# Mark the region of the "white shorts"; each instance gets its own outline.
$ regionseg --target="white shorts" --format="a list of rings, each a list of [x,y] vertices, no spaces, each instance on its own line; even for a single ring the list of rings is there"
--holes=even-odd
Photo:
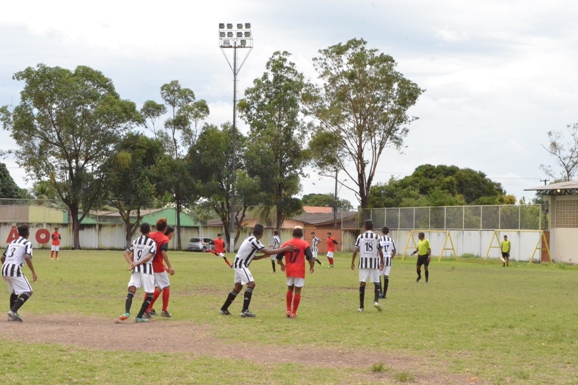
[[[243,267],[241,268],[234,268],[235,274],[234,279],[234,283],[240,283],[244,285],[250,282],[254,282],[253,276],[252,275],[250,271],[247,267]]]
[[[360,268],[359,271],[359,278],[360,282],[366,282],[369,278],[370,282],[376,283],[380,283],[380,272],[378,269]]]
[[[327,258],[333,258],[333,252],[327,252]]]
[[[142,287],[145,293],[153,293],[155,286],[155,280],[154,275],[150,274],[141,273],[133,272],[130,280],[127,287],[133,286],[137,288]]]
[[[8,283],[8,289],[10,294],[15,293],[13,294],[19,295],[24,293],[33,291],[26,277],[23,274],[19,277],[15,277],[3,276],[4,280]]]
[[[389,273],[391,269],[391,266],[385,266],[383,270],[380,271],[380,275],[385,276],[389,276]]]
[[[58,252],[59,250],[59,245],[52,245],[51,247],[51,251],[55,251]]]
[[[317,259],[318,251],[312,251],[313,258],[316,259]]]
[[[155,273],[154,274],[154,281],[155,287],[157,287],[162,290],[163,289],[170,286],[169,276],[168,275],[166,271],[165,272]]]
[[[218,253],[218,256],[224,258],[225,258],[225,255],[222,253]]]
[[[287,277],[286,280],[288,286],[303,287],[304,285],[304,278],[291,277]]]

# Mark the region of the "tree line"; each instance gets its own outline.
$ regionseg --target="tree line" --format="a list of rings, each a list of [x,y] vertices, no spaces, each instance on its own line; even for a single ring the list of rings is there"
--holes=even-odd
[[[377,162],[386,147],[401,148],[410,123],[416,119],[407,113],[424,90],[395,70],[397,63],[390,56],[369,48],[363,39],[353,39],[319,51],[319,55],[313,61],[318,74],[317,83],[307,81],[291,60],[289,52],[275,52],[266,64],[265,71],[245,92],[237,107],[241,117],[250,128],[247,136],[235,131],[237,147],[233,153],[231,141],[233,129],[228,121],[218,126],[205,122],[210,113],[208,104],[176,80],[160,86],[160,101],[148,100],[139,109],[133,101],[123,99],[116,91],[112,80],[99,71],[86,66],[79,66],[73,70],[39,64],[16,73],[13,78],[24,83],[18,105],[0,107],[0,118],[3,128],[8,131],[18,146],[10,152],[30,179],[53,190],[68,209],[72,222],[75,248],[80,248],[79,235],[80,223],[90,211],[105,204],[118,210],[126,225],[128,242],[140,221],[140,211],[154,198],[172,200],[178,213],[187,208],[213,213],[223,221],[227,242],[239,237],[242,222],[249,208],[257,208],[265,215],[274,216],[274,226],[279,228],[284,219],[301,211],[302,202],[296,198],[305,167],[310,164],[340,181],[339,172],[345,173],[352,184],[344,186],[355,191],[362,207],[367,207]],[[228,234],[232,200],[239,203],[234,211],[235,234]],[[177,243],[181,247],[180,226],[177,222]]]

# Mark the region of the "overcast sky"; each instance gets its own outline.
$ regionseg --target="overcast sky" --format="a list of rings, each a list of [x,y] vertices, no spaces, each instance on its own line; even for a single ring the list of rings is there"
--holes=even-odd
[[[570,0],[373,0],[273,0],[192,2],[172,0],[158,1],[101,0],[95,1],[30,0],[4,3],[0,15],[0,105],[17,105],[23,84],[11,79],[14,73],[39,63],[73,69],[79,65],[87,65],[102,72],[113,81],[122,98],[134,101],[139,107],[148,99],[161,101],[158,88],[174,79],[194,91],[198,99],[206,99],[212,112],[207,122],[219,125],[232,119],[233,74],[218,45],[218,23],[251,22],[255,46],[238,76],[239,99],[254,79],[262,75],[267,61],[276,50],[285,50],[308,79],[315,80],[312,60],[320,49],[354,38],[364,38],[370,47],[392,56],[398,63],[397,70],[426,90],[409,114],[420,118],[410,125],[403,152],[385,151],[374,181],[381,182],[410,175],[420,164],[451,165],[483,172],[494,181],[500,182],[508,194],[530,199],[535,195],[522,190],[542,184],[545,177],[539,164],[556,164],[543,148],[549,130],[564,130],[567,125],[578,122],[578,2]],[[333,193],[333,182],[308,169],[309,178],[302,181],[302,193]],[[13,158],[3,159],[17,184],[29,187]],[[1,131],[0,148],[5,150],[14,146],[6,131]],[[342,187],[338,195],[358,205],[354,195]]]

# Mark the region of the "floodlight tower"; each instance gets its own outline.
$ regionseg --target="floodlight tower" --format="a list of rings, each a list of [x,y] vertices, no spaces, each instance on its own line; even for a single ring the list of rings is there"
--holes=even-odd
[[[253,38],[250,23],[238,23],[235,25],[232,23],[219,23],[219,45],[233,73],[233,114],[232,137],[232,164],[232,185],[230,229],[229,252],[234,252],[235,222],[235,205],[236,183],[236,116],[237,94],[237,75],[248,57],[253,48]],[[248,49],[240,65],[238,65],[237,56],[237,49]],[[230,61],[226,50],[232,50],[233,54],[233,62]]]

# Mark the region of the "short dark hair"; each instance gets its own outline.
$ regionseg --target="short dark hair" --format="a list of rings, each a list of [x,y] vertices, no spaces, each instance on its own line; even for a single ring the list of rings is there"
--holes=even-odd
[[[17,228],[19,236],[23,237],[27,237],[30,233],[29,228],[29,226],[25,224],[18,226]]]
[[[140,226],[140,230],[142,234],[146,234],[150,233],[151,227],[149,223],[146,222],[142,222]]]
[[[315,232],[313,231],[312,230],[311,235],[315,235]]]
[[[382,227],[382,231],[384,234],[388,234],[389,232],[389,228],[388,226],[384,226]]]
[[[373,230],[374,227],[373,222],[373,221],[369,219],[370,220],[365,220],[364,224],[364,228],[367,230]]]
[[[278,235],[279,231],[278,233],[278,230],[273,230],[273,234],[276,235]]]
[[[331,232],[326,233],[330,236],[331,236]]]
[[[174,232],[175,229],[171,226],[167,226],[167,228],[165,234],[166,235],[168,235]]]
[[[222,233],[218,233],[217,236],[222,236]]]
[[[253,235],[258,236],[263,234],[264,230],[264,228],[262,224],[256,224],[253,229]]]
[[[425,237],[425,233],[423,232],[419,232],[418,235],[418,237]]]
[[[294,228],[292,232],[292,236],[296,238],[298,237],[299,238],[303,237],[303,229],[301,228]]]

